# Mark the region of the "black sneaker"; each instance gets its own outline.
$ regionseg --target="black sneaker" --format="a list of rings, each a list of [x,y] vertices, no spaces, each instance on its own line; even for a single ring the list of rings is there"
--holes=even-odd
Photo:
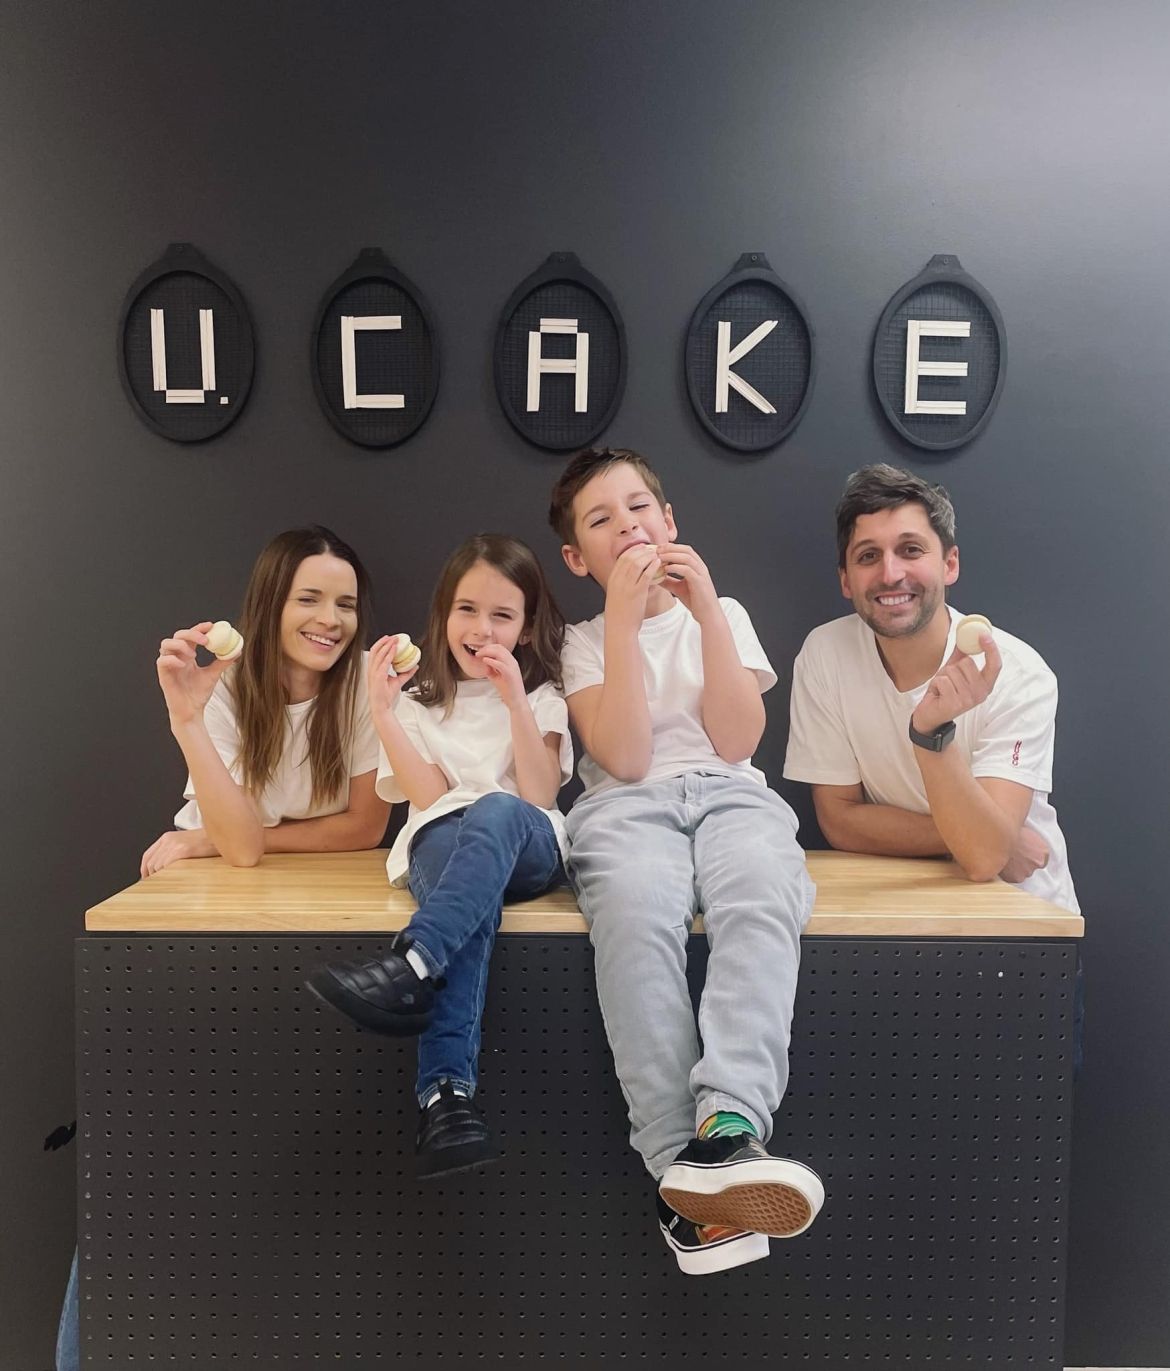
[[[680,1268],[685,1274],[700,1275],[730,1269],[768,1256],[770,1252],[769,1240],[766,1235],[723,1226],[698,1225],[674,1211],[659,1195],[656,1199],[659,1226],[666,1244],[675,1255]]]
[[[666,1171],[660,1185],[660,1195],[667,1205],[696,1224],[721,1225],[776,1237],[793,1237],[809,1228],[824,1202],[824,1186],[816,1173],[801,1163],[772,1157],[753,1134],[741,1133],[729,1136],[691,1140]]]
[[[439,1082],[439,1097],[420,1112],[416,1146],[417,1173],[423,1179],[480,1169],[498,1160],[499,1152],[481,1112],[473,1100],[455,1093],[449,1081]]]
[[[435,990],[442,985],[442,980],[421,979],[404,956],[411,946],[410,936],[401,932],[396,934],[385,957],[380,960],[339,962],[316,967],[304,983],[312,993],[363,1028],[391,1036],[413,1036],[422,1032],[431,1022]]]

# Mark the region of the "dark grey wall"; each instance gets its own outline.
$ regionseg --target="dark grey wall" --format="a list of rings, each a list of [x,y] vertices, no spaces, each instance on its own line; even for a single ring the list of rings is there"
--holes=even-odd
[[[941,476],[956,497],[964,572],[954,600],[1032,641],[1062,682],[1055,793],[1088,923],[1089,1056],[1078,1099],[1068,1360],[1075,1364],[1170,1364],[1170,1102],[1164,876],[1167,765],[1165,568],[1170,294],[1166,267],[1169,13],[1160,0],[834,4],[805,0],[752,3],[259,4],[208,0],[198,6],[0,4],[0,282],[3,558],[7,626],[0,1199],[0,1367],[44,1369],[73,1235],[73,1150],[44,1154],[42,1138],[72,1113],[71,948],[86,906],[134,879],[139,855],[175,811],[182,775],[153,678],[153,647],[173,625],[235,612],[251,558],[273,531],[310,519],[332,524],[367,556],[379,591],[381,629],[417,626],[444,553],[471,530],[511,529],[556,559],[542,516],[558,460],[522,444],[494,403],[489,352],[498,310],[513,287],[553,249],[572,249],[616,294],[629,328],[630,368],[625,403],[607,438],[645,449],[664,471],[683,534],[706,554],[720,588],[746,601],[783,676],[761,758],[774,781],[782,768],[789,665],[806,631],[845,608],[834,587],[831,507],[849,469],[888,458]],[[221,441],[187,450],[152,436],[131,414],[115,372],[115,325],[125,289],[175,239],[191,240],[240,284],[257,324],[258,371],[249,409]],[[889,295],[939,251],[956,252],[1000,303],[1011,354],[1003,401],[986,435],[948,460],[928,460],[892,435],[872,398],[867,372],[872,329]],[[752,461],[730,456],[707,439],[686,405],[680,350],[690,310],[743,250],[762,250],[807,302],[820,344],[818,388],[804,423],[780,449]],[[325,287],[364,244],[379,244],[429,295],[440,325],[444,372],[434,416],[404,449],[377,456],[347,445],[319,414],[307,372],[309,326]],[[573,616],[597,606],[563,571],[556,581]]]

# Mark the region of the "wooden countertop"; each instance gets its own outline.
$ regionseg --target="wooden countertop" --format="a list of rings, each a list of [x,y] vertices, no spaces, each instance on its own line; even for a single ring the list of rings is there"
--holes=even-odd
[[[218,858],[181,861],[88,909],[85,928],[91,932],[263,934],[278,933],[380,933],[404,927],[416,905],[408,891],[391,888],[385,876],[385,849],[373,849],[359,853],[267,855],[256,868],[232,868]],[[869,856],[836,852],[809,852],[807,865],[819,891],[808,935],[839,936],[1077,938],[1083,936],[1083,918],[999,882],[976,884],[966,881],[952,862]],[[502,924],[503,933],[583,934],[587,929],[569,889],[561,889],[538,899],[507,907]]]

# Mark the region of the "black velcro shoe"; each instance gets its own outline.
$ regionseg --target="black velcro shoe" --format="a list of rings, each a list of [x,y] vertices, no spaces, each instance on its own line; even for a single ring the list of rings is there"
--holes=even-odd
[[[390,1036],[416,1036],[431,1023],[435,991],[442,986],[442,980],[420,979],[404,955],[412,947],[409,936],[400,932],[396,934],[385,957],[380,960],[337,962],[316,967],[307,978],[304,985],[318,998],[343,1014],[360,1027]]]
[[[739,1133],[734,1135],[692,1140],[667,1169],[660,1184],[660,1196],[667,1206],[696,1224],[724,1226],[782,1238],[795,1236],[809,1228],[824,1203],[824,1186],[817,1174],[801,1163],[771,1156],[753,1134]]]
[[[480,1111],[472,1099],[456,1094],[448,1080],[439,1082],[439,1097],[420,1112],[416,1146],[417,1173],[422,1178],[431,1178],[479,1169],[499,1160],[499,1151]]]

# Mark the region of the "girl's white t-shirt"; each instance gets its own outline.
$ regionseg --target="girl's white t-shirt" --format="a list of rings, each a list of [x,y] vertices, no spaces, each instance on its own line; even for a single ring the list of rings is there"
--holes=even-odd
[[[410,843],[422,827],[491,793],[504,792],[519,797],[508,709],[491,681],[459,681],[452,711],[446,718],[442,706],[426,707],[408,694],[401,694],[395,708],[396,717],[423,760],[442,769],[450,788],[424,811],[411,804],[407,821],[397,838],[387,859],[387,873],[394,886],[405,886],[408,880]],[[573,750],[564,698],[554,686],[546,682],[526,696],[541,735],[558,734],[561,740],[559,754],[562,786],[572,777]],[[385,749],[381,749],[376,786],[379,797],[394,804],[407,799],[394,777]],[[563,859],[567,854],[567,839],[563,815],[556,808],[544,810],[553,828]]]
[[[854,613],[815,628],[805,641],[794,668],[789,739],[783,775],[790,780],[834,786],[861,785],[867,801],[929,815],[929,801],[908,733],[910,718],[929,682],[900,693],[882,663],[874,632]],[[954,743],[975,776],[1010,780],[1033,791],[1026,823],[1045,842],[1050,854],[1047,865],[1019,884],[1020,889],[1077,913],[1079,908],[1068,867],[1066,844],[1050,801],[1057,694],[1057,680],[1037,651],[997,626],[993,631],[1004,664],[988,699],[957,717]],[[955,627],[962,614],[948,606],[951,623],[940,667],[954,651]]]
[[[287,705],[284,740],[279,761],[257,805],[263,827],[273,827],[285,820],[307,819],[343,812],[349,805],[348,787],[343,787],[334,798],[314,805],[312,801],[312,775],[308,755],[308,732],[315,700]],[[239,761],[241,741],[235,705],[225,677],[218,681],[205,709],[204,718],[211,741],[235,781],[242,785],[242,771]],[[349,739],[344,743],[347,773],[351,778],[374,770],[378,766],[379,745],[369,709],[365,672],[368,653],[364,653],[355,701],[354,722]],[[176,829],[194,829],[204,826],[190,774],[183,795],[188,802],[174,817]]]

